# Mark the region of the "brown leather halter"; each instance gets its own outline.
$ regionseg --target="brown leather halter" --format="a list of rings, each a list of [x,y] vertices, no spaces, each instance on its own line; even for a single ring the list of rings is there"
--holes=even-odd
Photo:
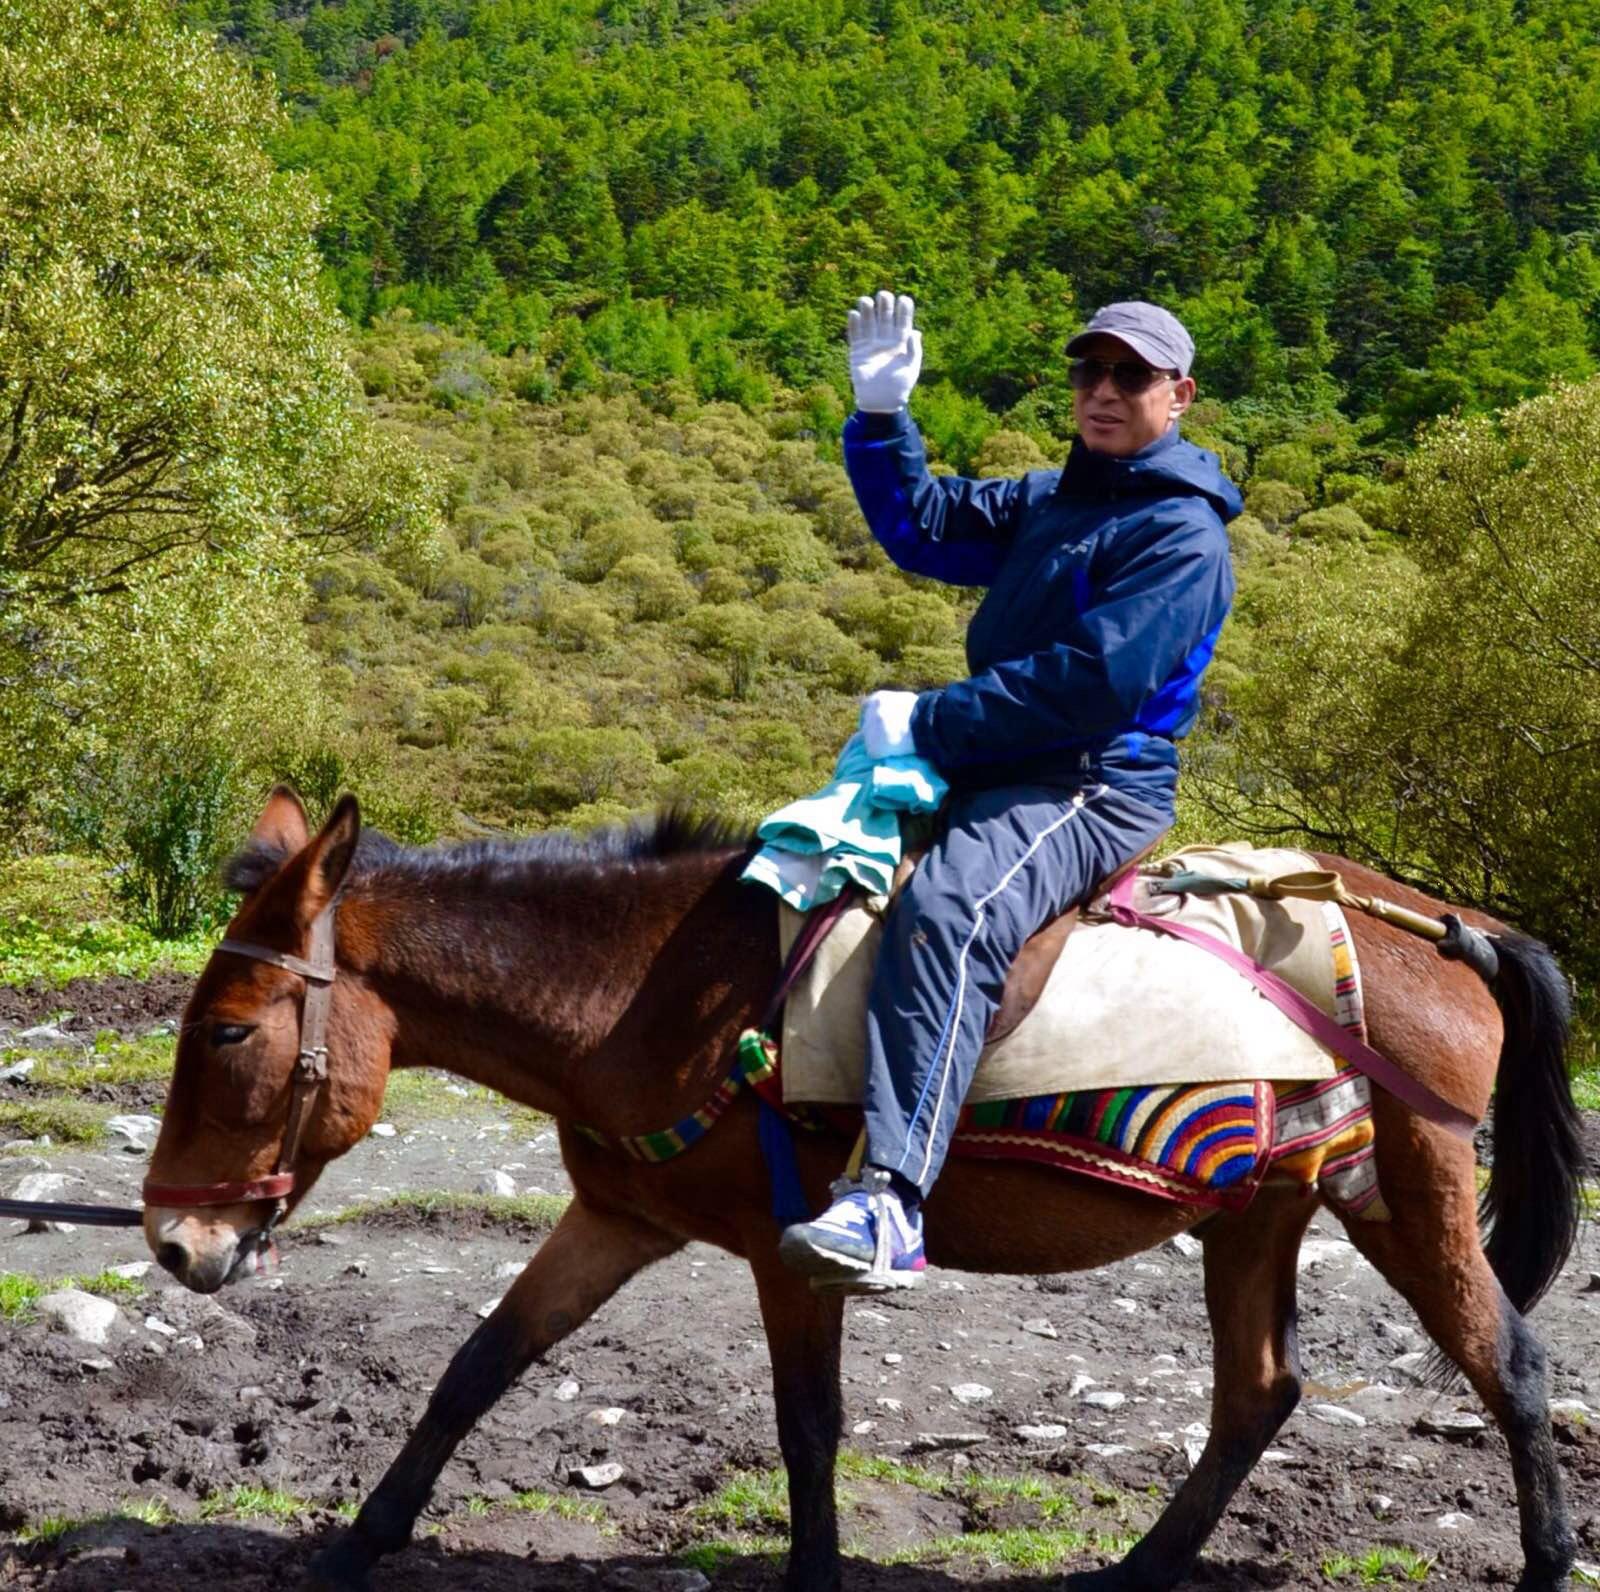
[[[274,1199],[274,1207],[260,1234],[259,1243],[264,1246],[272,1229],[288,1211],[287,1197],[296,1184],[293,1169],[302,1136],[321,1087],[327,1078],[326,1030],[335,974],[333,907],[331,903],[312,921],[309,960],[248,942],[223,939],[216,950],[263,961],[300,975],[306,982],[298,1052],[285,1132],[274,1174],[250,1181],[195,1185],[163,1185],[145,1182],[142,1193],[146,1206],[195,1207],[241,1203],[264,1199]]]

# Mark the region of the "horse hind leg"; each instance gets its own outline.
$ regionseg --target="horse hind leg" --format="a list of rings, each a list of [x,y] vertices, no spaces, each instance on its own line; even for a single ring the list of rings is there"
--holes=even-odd
[[[1439,1349],[1462,1371],[1504,1433],[1510,1451],[1525,1562],[1517,1587],[1523,1592],[1550,1592],[1565,1585],[1577,1548],[1567,1515],[1549,1414],[1547,1353],[1528,1322],[1506,1297],[1482,1249],[1478,1229],[1472,1147],[1382,1101],[1376,1101],[1380,1182],[1394,1217],[1386,1223],[1348,1219],[1345,1227],[1355,1245],[1412,1307]]]
[[[1088,1592],[1163,1592],[1184,1578],[1238,1488],[1300,1399],[1296,1314],[1297,1257],[1301,1238],[1317,1203],[1296,1191],[1265,1189],[1243,1213],[1215,1215],[1203,1229],[1206,1301],[1214,1340],[1214,1378],[1211,1430],[1199,1460],[1153,1527],[1118,1566],[1068,1577],[1067,1585]]]
[[[416,1429],[359,1512],[351,1528],[314,1559],[300,1592],[360,1592],[371,1584],[367,1573],[380,1557],[404,1547],[442,1469],[463,1437],[536,1358],[579,1326],[641,1268],[681,1248],[681,1240],[631,1218],[597,1212],[576,1198],[488,1319],[474,1331],[446,1368]]]

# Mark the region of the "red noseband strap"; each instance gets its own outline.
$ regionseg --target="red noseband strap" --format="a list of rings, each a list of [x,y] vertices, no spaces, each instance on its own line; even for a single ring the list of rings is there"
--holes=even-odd
[[[294,1178],[292,1173],[280,1173],[249,1182],[220,1183],[209,1185],[160,1185],[147,1182],[143,1185],[142,1194],[146,1205],[169,1207],[219,1205],[280,1198],[288,1194],[293,1188]]]
[[[269,1232],[286,1211],[286,1198],[295,1186],[293,1169],[303,1131],[327,1072],[326,1030],[335,974],[333,909],[330,903],[311,924],[309,959],[246,942],[225,939],[216,950],[277,965],[304,978],[307,985],[301,1018],[301,1037],[285,1131],[275,1173],[255,1180],[204,1185],[163,1185],[146,1182],[142,1190],[145,1206],[188,1207],[224,1205],[270,1199],[277,1202],[264,1230]]]

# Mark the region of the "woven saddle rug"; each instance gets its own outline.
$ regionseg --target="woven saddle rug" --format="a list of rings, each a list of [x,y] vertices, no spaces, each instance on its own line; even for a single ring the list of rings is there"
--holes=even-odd
[[[986,1049],[951,1146],[955,1156],[1039,1161],[1182,1202],[1238,1207],[1268,1178],[1317,1187],[1339,1210],[1373,1219],[1385,1216],[1373,1169],[1369,1085],[1259,994],[1247,979],[1201,948],[1161,934],[1104,921],[1091,906],[1070,936],[1034,1010],[1004,1040]],[[1272,875],[1316,866],[1304,852],[1192,847],[1140,870],[1138,909],[1204,929],[1281,975],[1343,1026],[1364,1039],[1359,970],[1343,914],[1332,902],[1159,895],[1150,886],[1170,871]],[[762,1090],[803,1119],[812,1106],[838,1126],[838,1108],[859,1105],[864,1069],[865,998],[881,928],[881,904],[847,910],[785,1002],[781,1074]],[[804,919],[783,907],[785,950]]]

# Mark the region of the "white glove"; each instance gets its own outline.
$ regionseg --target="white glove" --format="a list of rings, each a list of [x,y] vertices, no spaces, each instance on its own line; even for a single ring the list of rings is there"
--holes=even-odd
[[[870,413],[894,413],[905,407],[920,373],[922,361],[922,334],[913,327],[914,306],[912,298],[882,290],[873,298],[861,297],[847,318],[850,370],[858,410]]]
[[[860,726],[868,756],[874,759],[908,756],[915,752],[911,732],[912,713],[919,696],[913,692],[885,690],[873,693],[864,700],[860,716]]]

